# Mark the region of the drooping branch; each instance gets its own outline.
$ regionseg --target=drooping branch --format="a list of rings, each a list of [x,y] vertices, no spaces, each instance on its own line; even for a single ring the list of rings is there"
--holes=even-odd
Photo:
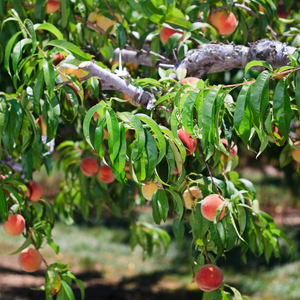
[[[124,93],[131,97],[135,102],[139,104],[144,108],[146,108],[150,110],[154,107],[155,99],[153,94],[143,90],[142,88],[138,88],[134,86],[127,81],[112,73],[104,69],[92,62],[87,61],[80,64],[79,67],[80,68],[88,72],[89,72],[89,76],[93,77],[97,77]]]
[[[200,45],[197,49],[190,50],[185,57],[176,68],[184,68],[187,70],[187,74],[197,77],[201,77],[205,74],[227,71],[236,68],[244,69],[247,64],[253,60],[266,61],[275,69],[291,64],[288,55],[291,55],[296,49],[295,47],[287,46],[287,44],[267,39],[263,39],[250,44],[250,47],[231,44],[213,43]]]

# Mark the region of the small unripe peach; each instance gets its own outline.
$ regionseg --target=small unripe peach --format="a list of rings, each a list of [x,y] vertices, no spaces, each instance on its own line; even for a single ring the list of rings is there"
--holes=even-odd
[[[98,172],[99,166],[96,160],[93,159],[89,157],[86,157],[81,161],[80,168],[83,174],[84,174],[89,177],[90,177],[94,175]]]
[[[149,200],[150,202],[155,191],[159,189],[159,186],[155,183],[151,182],[153,183],[146,183],[142,185],[142,193],[145,199]]]
[[[177,132],[179,138],[183,144],[186,149],[186,155],[188,156],[192,154],[196,150],[197,144],[197,139],[191,137],[191,136],[187,131],[180,129]]]
[[[231,144],[231,148],[229,152],[233,159],[237,154],[238,150],[237,145],[235,145],[235,147],[233,141]],[[224,162],[227,162],[233,160],[228,156],[227,156],[223,153],[221,153],[220,160]],[[223,145],[226,149],[228,152],[228,141],[225,139],[221,139],[221,141]]]
[[[92,23],[96,22],[97,26],[105,31],[107,31],[111,26],[115,24],[115,21],[108,18],[95,12],[91,12],[88,17],[88,21],[92,22]],[[120,15],[116,14],[115,15],[119,22],[122,22],[122,19]],[[110,32],[110,33],[114,34],[116,31],[115,25]]]
[[[40,253],[35,249],[29,248],[25,248],[20,254],[18,260],[18,262],[20,266],[24,271],[29,272],[35,272],[40,266],[42,262],[42,259]]]
[[[108,166],[104,165],[101,165],[97,174],[97,178],[101,181],[106,183],[110,183],[114,181],[115,179],[115,177],[112,171]]]
[[[299,150],[292,148],[291,150],[291,154],[294,160],[298,162],[300,162],[300,141],[296,141],[294,145],[298,148],[299,148]]]
[[[31,181],[26,183],[25,184],[27,188],[27,193],[26,197],[30,200],[35,202],[39,200],[42,194],[42,188],[40,184],[35,181]]]
[[[197,82],[201,79],[193,77],[192,77],[188,77],[184,79],[181,81],[181,84],[191,84],[189,85],[197,84]]]
[[[273,125],[273,130],[275,139],[276,138],[278,138],[277,135],[278,135],[281,139],[282,135],[279,130],[277,126],[275,125]],[[271,143],[275,143],[277,141],[273,140],[270,140]],[[273,138],[273,136],[270,132],[269,137]],[[276,136],[275,134],[276,132]]]
[[[25,226],[25,220],[22,215],[18,214],[14,215],[8,215],[8,217],[7,221],[5,221],[3,225],[5,232],[9,235],[13,236],[17,236],[21,234],[24,230]]]
[[[160,35],[160,39],[163,45],[166,45],[167,42],[170,37],[171,36],[176,33],[184,34],[180,31],[179,31],[166,27],[165,27],[161,30]],[[183,35],[180,40],[178,41],[182,41],[183,39]]]
[[[197,271],[196,276],[196,281],[198,285],[199,288],[203,291],[209,292],[217,289],[222,285],[223,279],[223,273],[221,269],[215,265],[211,264],[207,264],[202,267]]]
[[[47,4],[46,5],[46,14],[54,13],[55,12],[59,10],[60,8],[60,2],[55,0],[48,0]]]
[[[184,192],[182,196],[184,205],[187,209],[194,209],[195,206],[197,202],[196,200],[203,197],[203,196],[200,190],[197,186],[193,186],[188,189],[190,190],[186,189]],[[191,197],[190,192],[194,198],[195,199],[191,199]]]
[[[201,212],[204,218],[205,218],[211,221],[214,221],[217,211],[218,207],[222,204],[225,203],[215,194],[214,194],[207,196],[201,203]],[[219,216],[219,220],[221,220],[225,215],[225,208],[224,206]]]
[[[218,11],[218,12],[211,14],[208,19],[208,23],[209,21],[213,27],[214,26],[220,35],[224,35],[227,36],[232,34],[235,30],[238,24],[238,22],[236,19],[235,15],[231,12],[227,18],[226,14],[222,11]]]

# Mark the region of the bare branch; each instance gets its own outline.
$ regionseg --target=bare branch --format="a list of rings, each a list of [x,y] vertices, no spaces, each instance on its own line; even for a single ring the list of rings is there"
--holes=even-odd
[[[288,46],[284,43],[267,39],[263,39],[251,44],[249,47],[231,44],[213,43],[200,45],[197,49],[190,50],[185,57],[177,67],[178,68],[183,68],[187,69],[187,73],[197,77],[201,77],[205,74],[227,71],[236,68],[244,69],[247,64],[253,60],[266,61],[275,69],[276,69],[282,66],[290,65],[288,54],[292,54],[296,48]],[[261,70],[261,68],[255,68]]]
[[[88,72],[90,76],[99,78],[104,81],[108,84],[115,87],[118,90],[126,94],[143,107],[150,110],[154,108],[154,105],[156,101],[153,94],[136,87],[132,85],[127,81],[95,64],[96,63],[86,61],[80,64],[78,67]]]

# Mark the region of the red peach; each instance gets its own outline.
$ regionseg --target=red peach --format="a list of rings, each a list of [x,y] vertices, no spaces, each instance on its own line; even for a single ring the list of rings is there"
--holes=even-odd
[[[232,34],[235,30],[238,24],[238,22],[236,19],[235,15],[231,12],[227,18],[226,14],[222,11],[218,11],[218,12],[211,14],[208,19],[208,23],[209,21],[213,27],[214,26],[220,35],[224,35],[227,36]]]
[[[17,236],[21,234],[24,230],[25,226],[25,220],[22,215],[18,214],[14,215],[8,215],[8,217],[7,221],[5,221],[3,225],[4,227],[5,232],[9,235],[13,236]]]
[[[98,172],[99,166],[96,160],[93,159],[89,157],[86,157],[81,161],[80,168],[83,174],[84,174],[89,177],[90,177],[94,175]]]
[[[196,276],[196,281],[198,285],[199,288],[203,291],[209,292],[217,289],[222,285],[223,279],[223,273],[221,269],[215,265],[211,264],[207,264],[202,267],[197,271]]]
[[[42,262],[42,259],[40,253],[35,249],[29,248],[25,248],[20,254],[18,260],[18,262],[20,266],[24,271],[29,272],[35,272],[40,266]]]
[[[58,53],[54,55],[53,60],[53,64],[54,66],[58,65],[61,61],[63,61],[65,57],[64,56],[62,53]]]
[[[27,193],[26,197],[30,200],[35,202],[39,200],[42,194],[42,188],[40,184],[35,181],[31,181],[26,183],[25,184],[27,188]]]
[[[185,130],[179,129],[177,132],[179,138],[183,144],[186,149],[186,155],[188,156],[192,154],[196,150],[197,144],[197,139],[191,137],[191,135],[187,132]]]
[[[46,14],[48,14],[53,13],[59,10],[60,8],[60,2],[55,0],[48,0],[46,7]]]
[[[222,204],[225,203],[215,194],[214,194],[207,196],[201,203],[201,210],[203,217],[211,221],[214,221],[218,207]],[[220,214],[219,216],[219,220],[221,220],[225,215],[225,207],[223,207],[223,209]]]
[[[235,145],[235,147],[233,141],[231,144],[231,148],[229,152],[233,159],[237,154],[238,150],[237,145]],[[227,162],[232,160],[231,158],[227,156],[223,153],[221,153],[220,160],[224,162]],[[225,139],[221,139],[221,141],[223,145],[226,149],[228,152],[228,141]]]
[[[195,206],[197,202],[196,200],[203,197],[201,190],[196,186],[193,186],[188,189],[190,190],[186,189],[184,192],[182,196],[184,205],[187,209],[194,209]],[[190,192],[194,198],[195,199],[191,199],[191,197]]]
[[[184,79],[181,81],[181,84],[188,84],[192,85],[197,83],[200,79],[198,78],[192,77],[188,77]]]
[[[170,37],[171,36],[176,33],[184,34],[180,31],[179,31],[166,27],[165,27],[161,30],[160,35],[160,39],[163,45],[166,45],[167,42]],[[182,41],[183,39],[183,35],[180,40],[178,41]]]
[[[104,165],[101,165],[97,174],[97,178],[101,181],[106,183],[110,183],[114,181],[115,179],[115,177],[112,171],[108,166]]]
[[[299,150],[292,148],[291,150],[291,154],[292,156],[295,161],[300,162],[300,141],[296,141],[294,145],[299,148]]]

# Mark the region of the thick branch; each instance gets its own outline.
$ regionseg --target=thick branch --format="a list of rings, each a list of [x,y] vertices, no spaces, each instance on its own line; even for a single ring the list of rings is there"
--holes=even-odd
[[[263,39],[249,45],[251,47],[242,46],[231,44],[213,43],[200,45],[197,49],[190,50],[185,57],[177,67],[178,68],[183,68],[187,69],[187,73],[196,77],[201,77],[205,74],[227,71],[236,68],[244,69],[247,64],[248,63],[254,60],[267,61],[274,69],[291,64],[288,55],[288,54],[292,54],[296,48],[288,46],[284,43],[267,39]]]
[[[138,88],[132,85],[127,81],[112,73],[91,62],[82,62],[78,67],[88,72],[89,72],[89,76],[93,77],[97,77],[109,84],[113,86],[117,89],[131,97],[134,101],[141,105],[144,108],[151,110],[154,106],[156,100],[152,94],[140,88]]]

